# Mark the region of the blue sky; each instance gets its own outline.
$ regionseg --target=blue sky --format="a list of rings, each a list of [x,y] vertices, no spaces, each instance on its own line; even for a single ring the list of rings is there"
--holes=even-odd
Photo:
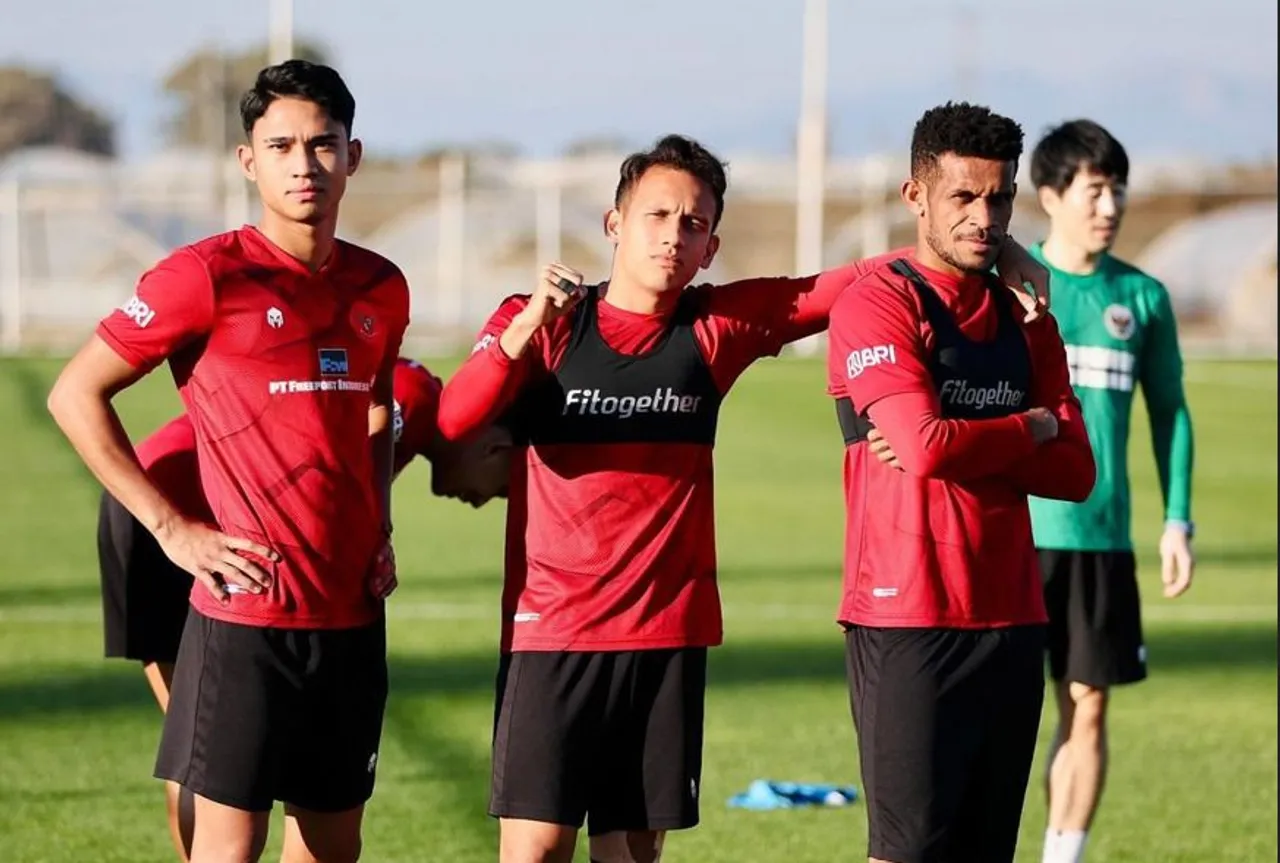
[[[357,97],[357,132],[376,153],[409,153],[445,143],[503,141],[534,155],[552,155],[574,139],[607,135],[640,144],[670,130],[693,134],[721,152],[786,153],[791,147],[799,98],[803,0],[647,0],[646,5],[618,0],[469,0],[447,3],[382,0],[295,0],[296,30],[327,45]],[[1089,115],[1110,127],[1137,155],[1192,154],[1216,159],[1275,156],[1277,116],[1276,0],[903,0],[891,3],[829,0],[832,149],[836,155],[905,148],[913,119],[929,106],[952,97],[984,102],[1018,119],[1032,138],[1051,122]],[[25,63],[50,70],[117,119],[123,156],[141,158],[161,146],[159,127],[167,109],[158,86],[165,72],[203,44],[243,47],[266,38],[268,0],[220,0],[215,4],[148,0],[42,0],[7,4],[0,32],[0,63]]]

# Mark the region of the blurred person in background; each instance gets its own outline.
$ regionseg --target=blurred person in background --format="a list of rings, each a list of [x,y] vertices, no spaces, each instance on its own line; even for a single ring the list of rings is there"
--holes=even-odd
[[[364,804],[373,793],[387,691],[385,595],[394,585],[390,497],[393,468],[393,377],[408,318],[409,286],[394,263],[335,237],[340,202],[363,148],[351,135],[356,101],[337,72],[327,66],[292,60],[262,70],[239,104],[246,141],[236,152],[243,173],[257,188],[262,204],[261,222],[180,248],[142,276],[130,301],[104,319],[91,339],[65,366],[48,399],[53,417],[102,486],[152,534],[168,559],[198,580],[177,654],[155,773],[194,794],[193,863],[257,862],[265,847],[274,800],[285,803],[284,862],[354,863],[361,854]],[[188,516],[146,475],[112,406],[113,397],[167,360],[194,433],[201,485],[217,527]]]
[[[1017,305],[989,271],[1007,239],[1024,136],[1018,124],[981,106],[951,103],[925,111],[913,131],[910,174],[901,195],[917,224],[916,249],[881,262],[842,293],[830,314],[829,382],[845,444],[846,536],[843,597],[838,619],[845,629],[850,699],[867,802],[869,859],[878,863],[1012,863],[1044,700],[1045,609],[1030,520],[1028,494],[1083,501],[1094,484],[1094,464],[1077,400],[1070,387],[1061,336],[1052,315],[1021,322]]]
[[[747,366],[825,328],[831,304],[873,261],[862,261],[807,278],[769,278],[691,287],[692,280],[715,259],[727,180],[721,160],[692,140],[674,134],[625,159],[603,232],[615,250],[609,281],[591,286],[568,265],[551,264],[530,294],[506,298],[482,330],[476,348],[442,393],[440,424],[445,436],[462,438],[503,415],[522,450],[512,458],[500,667],[497,681],[490,813],[499,819],[502,862],[571,861],[579,829],[587,823],[593,862],[646,863],[659,859],[666,832],[698,824],[707,652],[723,638],[716,577],[712,453],[721,402]],[[1012,241],[992,247],[1020,296],[1025,278],[1044,290],[1043,271]],[[1032,297],[1029,314],[1042,311]]]
[[[98,546],[104,617],[105,654],[109,658],[123,658],[142,662],[144,673],[161,710],[167,712],[174,667],[194,585],[193,577],[169,560],[151,533],[109,492],[102,492],[98,524]],[[395,370],[393,431],[396,476],[419,455],[431,464],[433,493],[480,507],[493,497],[505,497],[509,473],[510,434],[497,425],[461,445],[445,440],[439,433],[436,421],[441,381],[419,362],[401,357]],[[149,479],[188,517],[210,525],[217,524],[200,485],[195,430],[186,414],[176,417],[137,444],[134,450]],[[171,781],[166,783],[169,824],[175,847],[184,861],[189,858],[194,815],[191,792]]]
[[[1076,863],[1084,859],[1085,842],[1102,794],[1109,759],[1106,720],[1110,687],[1145,680],[1147,669],[1132,535],[1128,459],[1130,423],[1135,386],[1142,386],[1164,505],[1164,531],[1159,543],[1163,596],[1180,597],[1191,584],[1194,566],[1191,485],[1193,454],[1192,422],[1183,387],[1183,368],[1175,317],[1166,288],[1156,280],[1110,253],[1125,212],[1129,161],[1123,146],[1098,123],[1082,119],[1064,123],[1045,134],[1032,155],[1031,175],[1050,225],[1048,236],[1031,251],[1049,268],[1054,288],[1054,313],[1064,337],[1072,384],[1081,403],[1098,470],[1098,483],[1082,504],[1033,498],[1031,508],[1050,621],[1049,664],[1058,706],[1058,722],[1047,773],[1049,816],[1043,863]]]

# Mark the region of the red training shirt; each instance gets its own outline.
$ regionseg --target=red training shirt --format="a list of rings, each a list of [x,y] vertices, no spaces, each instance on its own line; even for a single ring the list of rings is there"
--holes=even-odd
[[[395,442],[394,472],[397,476],[417,455],[426,455],[438,431],[437,418],[443,383],[426,367],[417,361],[401,357],[396,364],[394,378],[394,420]]]
[[[135,452],[149,477],[171,503],[186,516],[211,524],[216,522],[202,489],[198,467],[195,432],[188,415],[182,414],[168,422],[135,445]],[[402,357],[397,362],[394,383],[394,398],[397,411],[402,418],[396,440],[394,465],[397,476],[417,455],[426,456],[431,442],[437,433],[436,416],[442,382],[419,362]]]
[[[201,488],[196,449],[195,430],[185,413],[169,421],[136,445],[135,453],[148,476],[166,498],[185,516],[210,524],[215,520]]]
[[[236,593],[225,606],[204,590],[193,591],[193,606],[208,617],[248,625],[288,628],[347,628],[366,624],[377,618],[381,607],[365,586],[382,541],[380,499],[374,487],[368,418],[373,380],[396,357],[408,322],[408,287],[401,272],[385,258],[345,242],[337,242],[331,259],[314,273],[247,226],[177,250],[142,277],[133,298],[102,321],[97,332],[127,363],[148,371],[167,359],[195,433],[203,489],[221,531],[265,544],[283,557],[279,564],[257,560],[273,577],[271,588],[260,595]]]
[[[848,396],[860,411],[865,411],[897,455],[904,472],[882,464],[863,442],[847,447],[843,472],[847,511],[844,588],[840,622],[881,627],[982,628],[1041,623],[1047,619],[1027,503],[1027,495],[1083,500],[1093,487],[1095,467],[1079,404],[1071,388],[1062,340],[1052,315],[1027,325],[1013,296],[991,292],[979,276],[961,278],[927,269],[910,255],[908,261],[925,277],[968,339],[984,342],[994,338],[999,317],[995,302],[1009,302],[1025,337],[1031,358],[1030,404],[1053,410],[1060,426],[1057,439],[1037,447],[1023,413],[998,419],[968,420],[943,418],[939,396],[928,366],[934,337],[914,288],[884,262],[854,284],[834,303],[829,338],[829,392],[838,398]]]
[[[502,645],[505,651],[601,651],[709,646],[722,642],[722,619],[716,576],[712,452],[710,447],[685,443],[547,444],[514,457],[508,509]],[[870,263],[861,262],[805,279],[760,279],[686,289],[701,293],[692,333],[720,393],[726,393],[744,370],[759,357],[776,355],[786,343],[825,330],[832,302]],[[557,369],[569,343],[574,315],[566,315],[537,333],[520,359],[512,361],[501,349],[498,338],[529,299],[523,294],[506,299],[486,325],[471,356],[445,386],[440,405],[440,429],[447,438],[463,437],[497,419],[521,391]],[[598,333],[610,349],[631,357],[651,351],[663,341],[673,311],[650,315],[631,313],[609,305],[606,295],[598,304]]]

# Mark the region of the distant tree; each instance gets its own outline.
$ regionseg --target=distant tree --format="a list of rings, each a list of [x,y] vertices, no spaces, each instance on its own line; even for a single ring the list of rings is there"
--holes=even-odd
[[[61,146],[103,155],[113,155],[115,147],[114,124],[101,111],[81,101],[59,85],[52,75],[40,71],[14,66],[0,66],[0,157],[19,149],[32,146]]]
[[[242,52],[229,54],[215,49],[203,49],[188,57],[163,80],[163,90],[174,102],[174,109],[165,126],[165,138],[170,144],[221,150],[228,150],[244,140],[238,110],[239,98],[252,84],[258,73],[268,62],[268,47],[263,45]],[[303,42],[295,45],[294,57],[314,62],[329,63],[327,51],[319,45]]]

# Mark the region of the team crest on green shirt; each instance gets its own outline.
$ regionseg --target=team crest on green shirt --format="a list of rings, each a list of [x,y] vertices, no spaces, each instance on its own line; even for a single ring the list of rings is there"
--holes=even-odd
[[[1127,341],[1133,336],[1136,324],[1134,314],[1128,307],[1118,304],[1111,304],[1104,310],[1103,317],[1104,325],[1109,334],[1118,340]]]

